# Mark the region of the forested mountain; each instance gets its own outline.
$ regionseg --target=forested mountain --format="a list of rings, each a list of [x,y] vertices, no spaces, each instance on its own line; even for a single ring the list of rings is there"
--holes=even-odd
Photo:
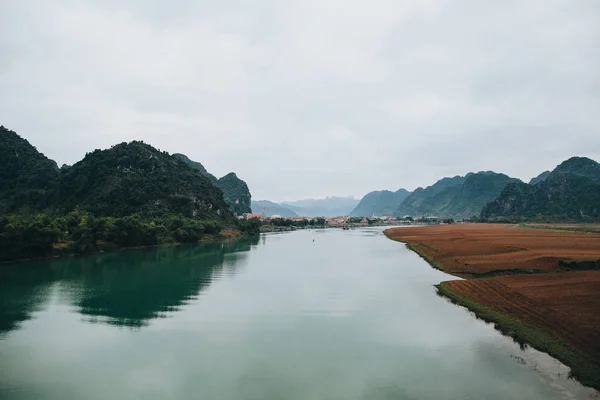
[[[86,155],[84,159],[65,170],[60,176],[59,189],[59,208],[67,212],[77,207],[91,212],[97,216],[111,216],[120,217],[138,213],[154,215],[179,214],[189,218],[226,220],[232,217],[221,191],[212,184],[209,179],[180,160],[139,141],[128,143],[121,143],[107,150],[96,150]]]
[[[539,175],[538,176],[531,179],[529,183],[530,185],[534,185],[547,179],[548,176],[550,175],[551,171],[545,171]]]
[[[267,216],[270,217],[274,215],[278,215],[282,217],[298,217],[298,215],[293,211],[285,206],[270,201],[264,200],[259,201],[252,201],[251,206],[253,214],[262,214],[262,208],[266,206]]]
[[[29,142],[3,126],[0,126],[0,214],[13,211],[19,208],[28,207],[35,209],[40,209],[50,206],[54,201],[56,184],[59,176],[59,170],[56,163],[39,152]]]
[[[216,235],[225,229],[237,229],[244,233],[258,234],[260,223],[255,221],[236,220],[222,192],[198,168],[142,142],[121,143],[106,150],[95,150],[73,165],[58,169],[56,163],[47,158],[14,132],[2,127],[0,131],[0,262],[68,253],[82,253],[112,250],[125,247],[144,246],[168,243],[195,243],[209,235]],[[237,190],[248,192],[244,183],[241,187],[235,174],[230,174],[218,181],[232,193]],[[250,204],[249,195],[238,203]]]
[[[309,199],[280,203],[284,206],[290,209],[300,216],[307,217],[326,217],[347,216],[358,204],[360,201],[352,197],[337,197],[333,196],[320,199]]]
[[[251,213],[251,195],[247,184],[242,180],[238,178],[236,174],[232,172],[219,179],[217,185],[223,192],[225,201],[226,201],[232,211],[240,215],[246,213]]]
[[[406,198],[410,195],[410,192],[402,188],[395,192],[386,190],[380,191],[374,191],[369,193],[362,198],[357,206],[349,215],[353,217],[365,217],[391,215],[395,213],[395,212]]]
[[[479,215],[483,207],[492,199],[496,198],[509,182],[521,182],[516,179],[491,171],[485,171],[476,173],[470,173],[463,177],[444,178],[426,189],[418,189],[406,199],[397,211],[397,215],[403,216],[408,215],[415,216],[419,215],[430,216],[436,216],[442,218],[467,218],[475,215]]]
[[[436,209],[438,204],[443,203],[443,198],[448,197],[446,192],[444,193],[447,189],[459,186],[464,182],[465,177],[461,176],[457,176],[450,178],[449,176],[438,181],[434,184],[425,188],[419,187],[406,198],[398,208],[395,213],[397,215],[402,216],[406,215],[415,216],[426,214],[430,214]]]
[[[183,154],[179,153],[176,153],[172,155],[178,158],[187,164],[198,170],[204,175],[210,179],[212,183],[222,190],[226,201],[232,211],[238,214],[251,213],[251,195],[248,186],[243,180],[239,179],[235,173],[230,173],[219,179],[209,173],[201,163],[191,160]]]
[[[209,173],[203,165],[199,162],[194,161],[190,159],[185,155],[180,153],[174,153],[173,156],[180,159],[181,160],[190,166],[198,170],[204,175],[209,178],[210,181],[214,184],[216,184],[218,180],[215,176]]]
[[[481,216],[485,218],[505,218],[517,220],[556,221],[595,222],[600,220],[600,164],[590,159],[582,157],[574,157],[561,164],[548,175],[546,179],[533,184],[515,183],[507,185],[497,198],[486,206],[482,211]]]

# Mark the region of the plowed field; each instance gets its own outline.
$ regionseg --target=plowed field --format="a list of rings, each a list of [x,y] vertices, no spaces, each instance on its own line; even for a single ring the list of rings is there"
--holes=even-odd
[[[535,229],[523,229],[513,225],[485,224],[460,224],[456,225],[441,225],[420,227],[398,228],[385,231],[389,238],[413,245],[421,252],[441,265],[444,271],[457,276],[467,277],[524,272],[555,272],[566,269],[559,265],[559,261],[575,261],[600,260],[600,235],[580,232],[554,231]]]
[[[510,225],[463,224],[407,228],[399,228],[386,231],[388,237],[409,244],[443,271],[468,279],[444,282],[444,286],[455,294],[529,325],[535,326],[581,354],[596,367],[600,366],[600,270],[576,271],[568,268],[559,261],[585,261],[600,260],[600,235],[590,233],[525,229]],[[574,368],[578,367],[572,357],[565,357],[561,360]]]

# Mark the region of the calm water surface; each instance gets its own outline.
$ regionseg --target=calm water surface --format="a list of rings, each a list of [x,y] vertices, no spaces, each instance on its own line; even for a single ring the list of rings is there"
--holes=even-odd
[[[567,378],[568,369],[549,356],[530,349],[524,350],[463,309],[437,296],[433,284],[452,278],[434,269],[400,244],[386,239],[378,229],[310,231],[265,236],[253,242],[160,248],[0,267],[0,399],[283,399],[287,400],[354,399],[580,399],[599,398],[594,392]]]

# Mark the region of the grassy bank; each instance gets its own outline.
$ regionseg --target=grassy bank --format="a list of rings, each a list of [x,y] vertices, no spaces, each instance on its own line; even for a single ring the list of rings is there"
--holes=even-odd
[[[526,344],[538,350],[549,354],[571,368],[571,375],[584,385],[600,390],[600,363],[593,361],[571,348],[555,337],[540,329],[482,305],[469,298],[461,296],[452,291],[443,281],[436,286],[439,295],[447,298],[455,304],[462,306],[475,313],[476,317],[490,323],[494,323],[496,329],[505,335],[511,337],[522,346]]]

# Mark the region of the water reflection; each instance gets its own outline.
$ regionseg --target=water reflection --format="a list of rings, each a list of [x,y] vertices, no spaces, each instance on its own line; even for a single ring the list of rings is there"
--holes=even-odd
[[[51,287],[57,285],[63,298],[90,322],[137,328],[145,326],[154,318],[162,318],[194,299],[227,269],[227,275],[234,274],[243,262],[244,254],[258,243],[259,237],[235,242],[211,243],[198,246],[176,246],[62,259],[48,262],[9,265],[0,269],[0,334],[19,328],[19,322],[27,320],[44,302]]]
[[[12,265],[8,266],[0,267],[0,339],[10,331],[19,328],[21,323],[31,318],[31,314],[36,311],[40,310],[48,297],[49,290],[52,279],[52,271],[46,267],[42,268],[36,265],[31,268],[27,268],[20,265]]]

